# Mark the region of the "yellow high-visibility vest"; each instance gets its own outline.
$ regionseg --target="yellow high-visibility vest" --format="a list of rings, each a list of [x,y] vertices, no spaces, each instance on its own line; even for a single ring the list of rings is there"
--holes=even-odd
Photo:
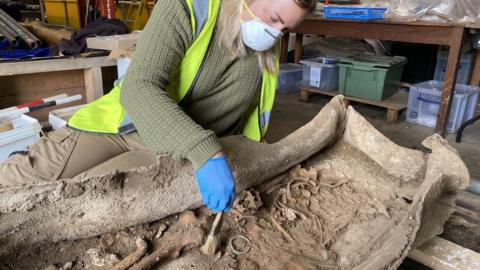
[[[188,48],[183,59],[172,75],[171,83],[165,89],[172,99],[178,103],[194,88],[196,78],[199,74],[213,35],[220,7],[220,0],[184,0],[189,10],[194,38],[193,44]],[[119,79],[110,93],[87,105],[75,113],[68,122],[68,127],[83,131],[107,134],[124,134],[134,129],[133,125],[120,102],[120,93],[122,86],[122,79]],[[251,140],[260,141],[264,138],[268,127],[269,120],[275,96],[279,63],[277,59],[277,72],[272,73],[267,71],[263,71],[261,90],[247,111],[242,133]]]

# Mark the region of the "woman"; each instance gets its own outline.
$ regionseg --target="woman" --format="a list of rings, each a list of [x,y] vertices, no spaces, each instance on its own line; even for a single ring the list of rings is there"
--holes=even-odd
[[[13,185],[28,182],[57,180],[81,175],[94,175],[113,168],[123,170],[139,166],[146,166],[155,162],[155,155],[168,154],[175,158],[190,160],[195,170],[199,189],[205,204],[215,212],[228,211],[233,203],[235,195],[234,178],[217,137],[235,134],[242,134],[253,140],[261,141],[266,131],[275,93],[276,75],[278,68],[278,42],[283,29],[295,27],[314,6],[315,0],[160,0],[157,4],[137,46],[134,59],[124,79],[119,80],[114,89],[107,95],[81,109],[69,120],[68,127],[50,133],[30,148],[28,152],[13,154],[0,168],[0,185]]]

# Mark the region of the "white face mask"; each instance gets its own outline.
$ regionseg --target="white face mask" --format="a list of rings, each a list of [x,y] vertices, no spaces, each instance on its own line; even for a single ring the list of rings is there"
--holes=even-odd
[[[263,22],[257,17],[253,13],[246,4],[243,0],[243,5],[248,11],[254,19],[241,23],[242,38],[245,45],[254,50],[260,52],[266,51],[272,48],[283,34],[282,31],[270,26]]]

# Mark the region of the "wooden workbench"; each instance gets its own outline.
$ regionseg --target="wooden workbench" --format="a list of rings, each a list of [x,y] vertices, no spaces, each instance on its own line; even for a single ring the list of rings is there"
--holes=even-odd
[[[103,56],[101,57],[77,58],[72,58],[4,63],[0,63],[0,109],[38,99],[65,93],[71,95],[82,94],[83,100],[78,102],[50,108],[43,109],[39,111],[31,113],[30,115],[37,118],[42,121],[46,121],[48,113],[51,110],[83,103],[90,102],[102,96],[104,92],[104,87],[108,90],[111,88],[116,77],[116,61]]]
[[[466,30],[464,26],[424,22],[408,22],[382,21],[369,22],[365,21],[333,20],[316,17],[309,17],[294,29],[290,30],[291,33],[296,33],[295,52],[295,62],[298,63],[302,57],[303,39],[303,34],[311,34],[325,36],[345,37],[363,39],[372,39],[392,41],[414,43],[441,45],[449,47],[449,52],[447,68],[444,81],[444,90],[442,93],[441,104],[437,121],[436,130],[444,135],[454,94],[454,85],[456,80],[457,72],[456,72],[461,54],[461,50]],[[480,54],[478,54],[471,84],[478,85],[480,82]],[[282,62],[285,62],[288,51],[287,44],[290,35],[286,34],[282,43]]]

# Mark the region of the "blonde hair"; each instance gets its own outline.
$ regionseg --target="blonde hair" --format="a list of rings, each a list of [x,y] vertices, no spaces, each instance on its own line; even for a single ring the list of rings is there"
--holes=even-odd
[[[243,42],[241,32],[242,0],[223,0],[220,12],[218,27],[221,35],[220,42],[227,48],[234,59],[243,57],[247,55],[247,49]],[[279,46],[278,44],[270,50],[263,52],[255,52],[258,58],[259,64],[261,69],[272,73],[277,71],[276,63],[278,56]],[[254,0],[245,0],[248,5]]]

